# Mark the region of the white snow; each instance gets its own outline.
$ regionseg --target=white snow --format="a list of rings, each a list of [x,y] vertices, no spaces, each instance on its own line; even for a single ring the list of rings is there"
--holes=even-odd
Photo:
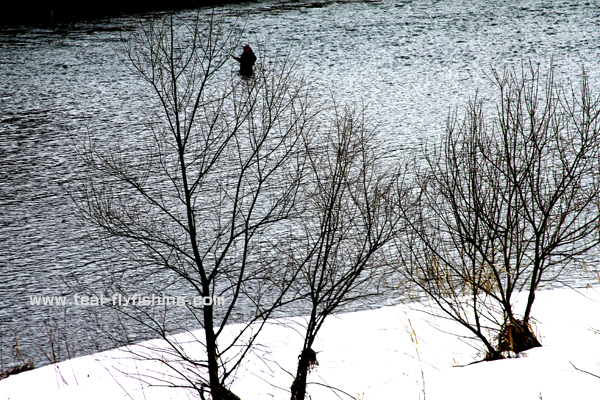
[[[414,399],[443,400],[494,399],[529,400],[600,399],[600,379],[575,368],[600,376],[600,286],[577,290],[559,289],[538,292],[534,306],[536,326],[543,347],[530,350],[517,358],[466,365],[481,357],[469,342],[445,331],[461,334],[467,333],[449,321],[420,312],[428,307],[424,304],[399,305],[340,315],[327,320],[315,345],[319,366],[311,373],[308,391],[312,399]],[[193,394],[170,388],[150,387],[131,377],[137,374],[151,375],[155,378],[173,381],[162,362],[132,361],[128,352],[117,349],[44,367],[12,376],[0,382],[0,399],[20,400],[25,399],[123,399],[138,400],[194,398]],[[298,332],[302,317],[273,321],[259,336],[262,345],[251,355],[237,374],[232,390],[244,400],[257,399],[288,399],[302,338]],[[137,350],[160,346],[162,342],[154,340],[137,347]],[[191,333],[177,336],[182,342],[189,338]],[[336,391],[322,385],[334,387],[341,391]],[[230,332],[235,332],[235,326],[230,326]],[[199,338],[203,332],[194,332]]]

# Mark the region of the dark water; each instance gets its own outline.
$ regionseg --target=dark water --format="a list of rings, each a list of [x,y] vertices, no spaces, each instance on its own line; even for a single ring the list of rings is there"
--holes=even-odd
[[[600,88],[600,8],[596,2],[468,1],[438,1],[314,2],[309,6],[271,1],[222,8],[228,15],[245,15],[246,33],[244,40],[268,58],[298,53],[300,64],[317,84],[322,97],[333,93],[339,100],[364,102],[383,133],[384,145],[396,152],[417,152],[422,139],[436,138],[443,130],[448,112],[463,103],[479,89],[479,97],[493,97],[485,75],[491,65],[498,68],[531,60],[546,65],[552,57],[558,79],[577,82],[584,66],[595,89]],[[80,168],[69,138],[89,132],[108,137],[125,137],[141,123],[148,96],[145,88],[117,57],[121,36],[135,27],[135,18],[122,18],[49,27],[29,27],[0,30],[0,321],[4,365],[14,362],[12,347],[17,332],[24,357],[35,357],[38,366],[46,359],[37,346],[45,336],[43,323],[54,311],[29,305],[29,296],[58,295],[71,293],[64,282],[73,268],[93,273],[96,254],[84,245],[65,186],[72,181]],[[86,333],[76,329],[80,321],[72,315],[67,322],[82,341],[86,341]]]

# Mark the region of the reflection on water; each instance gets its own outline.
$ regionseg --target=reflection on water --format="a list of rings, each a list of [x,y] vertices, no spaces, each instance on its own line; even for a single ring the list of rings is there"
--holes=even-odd
[[[321,96],[329,96],[331,91],[342,100],[364,102],[383,133],[385,146],[396,152],[416,151],[423,139],[435,139],[444,127],[446,115],[480,88],[479,97],[491,98],[484,72],[491,66],[499,67],[527,60],[546,63],[552,56],[558,77],[577,81],[585,65],[593,85],[600,83],[600,49],[599,8],[592,2],[583,5],[575,1],[552,2],[446,1],[313,2],[311,6],[269,1],[223,8],[226,13],[247,15],[245,40],[267,58],[299,53],[299,62],[318,84]],[[82,233],[78,229],[65,187],[80,168],[70,146],[70,134],[81,135],[88,131],[109,138],[124,138],[144,119],[141,111],[148,102],[142,85],[120,61],[114,50],[120,46],[121,34],[136,25],[132,18],[123,18],[45,28],[34,27],[0,31],[0,280],[2,342],[4,363],[12,363],[11,346],[18,331],[24,356],[35,356],[38,366],[46,360],[34,344],[44,336],[42,322],[49,314],[48,308],[29,306],[29,296],[58,295],[70,293],[64,282],[73,266],[93,279],[97,254],[82,244]],[[67,316],[71,325],[78,326],[79,320],[74,311]]]

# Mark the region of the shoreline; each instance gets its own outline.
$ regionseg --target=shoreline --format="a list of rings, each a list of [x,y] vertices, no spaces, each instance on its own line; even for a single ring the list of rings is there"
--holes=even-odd
[[[50,25],[58,23],[67,23],[115,17],[131,14],[140,14],[154,12],[175,11],[242,3],[252,3],[258,0],[149,0],[145,1],[137,0],[108,0],[101,2],[84,2],[80,0],[23,0],[5,6],[0,14],[0,27],[9,28],[21,25]]]
[[[525,352],[517,357],[467,365],[477,359],[477,351],[459,335],[465,334],[452,322],[426,314],[429,306],[423,303],[400,304],[377,309],[340,314],[327,320],[315,346],[320,364],[310,376],[308,391],[313,398],[326,399],[348,398],[342,391],[360,400],[391,398],[422,399],[425,394],[429,400],[507,399],[539,400],[539,394],[546,400],[574,399],[591,400],[596,398],[600,380],[589,374],[600,374],[600,286],[596,285],[581,290],[559,289],[538,292],[536,303],[536,328],[543,346]],[[0,381],[0,399],[101,399],[110,398],[135,400],[146,399],[187,398],[183,390],[177,389],[142,386],[140,380],[130,375],[152,373],[158,378],[168,372],[159,361],[133,361],[130,354],[121,348],[78,358],[15,375]],[[245,400],[266,398],[289,399],[290,373],[295,367],[302,338],[294,328],[303,322],[302,316],[272,320],[259,337],[260,346],[242,365],[232,386],[232,391]],[[175,335],[192,353],[199,343],[188,340],[202,337],[202,330]],[[132,346],[133,351],[152,351],[165,345],[161,340],[152,340]],[[223,338],[234,335],[239,326],[231,325]],[[335,391],[322,385],[334,386]]]

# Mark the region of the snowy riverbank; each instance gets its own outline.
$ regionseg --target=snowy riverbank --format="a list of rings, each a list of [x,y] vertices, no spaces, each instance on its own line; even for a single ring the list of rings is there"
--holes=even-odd
[[[536,325],[543,347],[527,351],[522,357],[457,367],[477,360],[477,351],[459,337],[441,331],[458,332],[455,324],[417,311],[427,306],[418,304],[389,306],[375,310],[344,314],[327,321],[314,348],[320,364],[311,375],[308,390],[313,399],[412,399],[445,400],[494,399],[529,400],[600,399],[600,379],[590,374],[600,375],[600,286],[575,291],[564,289],[538,292],[534,309]],[[166,372],[158,361],[151,365],[127,360],[128,355],[117,349],[103,353],[79,358],[12,376],[0,382],[0,399],[126,399],[137,400],[194,398],[170,388],[143,387],[139,380],[124,377],[123,372],[146,373],[162,378]],[[302,338],[292,327],[302,319],[276,320],[265,329],[260,338],[262,344],[238,373],[232,391],[244,399],[286,399],[293,377],[287,372],[294,372]],[[326,386],[341,389],[336,391]]]

